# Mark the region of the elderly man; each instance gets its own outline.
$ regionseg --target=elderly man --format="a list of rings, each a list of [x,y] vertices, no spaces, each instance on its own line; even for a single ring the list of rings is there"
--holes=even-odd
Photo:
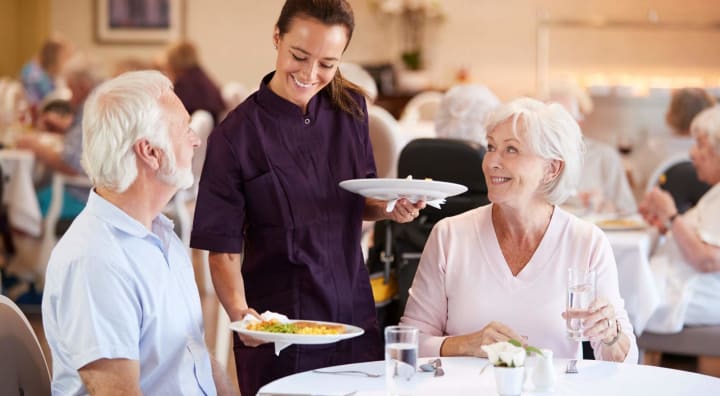
[[[44,328],[53,356],[53,395],[106,394],[139,395],[213,395],[226,393],[228,383],[221,370],[215,370],[205,345],[201,307],[190,261],[185,248],[173,231],[173,224],[160,213],[177,190],[192,185],[191,162],[194,148],[201,143],[189,126],[189,115],[173,91],[172,83],[158,72],[143,71],[126,73],[99,86],[86,101],[83,122],[83,142],[82,163],[94,186],[86,206],[54,249],[48,265],[42,308]]]

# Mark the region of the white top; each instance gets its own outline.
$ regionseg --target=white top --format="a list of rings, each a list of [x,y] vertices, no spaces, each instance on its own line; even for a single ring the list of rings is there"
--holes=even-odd
[[[634,365],[588,360],[577,362],[578,374],[565,374],[566,360],[554,358],[553,365],[556,381],[551,392],[544,393],[536,392],[533,382],[534,363],[529,360],[526,364],[527,371],[523,395],[537,395],[628,396],[644,395],[663,396],[720,395],[720,378],[684,371],[645,365]],[[493,367],[480,371],[489,363],[486,359],[470,357],[442,357],[442,366],[446,375],[435,378],[432,372],[418,372],[408,385],[412,388],[414,396],[458,395],[463,396],[498,396]],[[288,394],[299,395],[327,395],[386,396],[386,377],[369,378],[359,374],[331,375],[309,371],[281,378],[262,387],[257,396]],[[385,374],[385,364],[382,360],[326,368],[322,371],[360,370],[373,374]],[[426,363],[428,359],[418,359],[419,364]]]
[[[706,324],[719,325],[720,319],[720,273],[700,273],[687,263],[674,238],[670,232],[664,244],[660,246],[651,260],[651,266],[662,305],[652,314],[646,329],[655,332],[667,333],[680,331],[685,324],[694,325]],[[710,189],[698,202],[696,206],[682,215],[683,221],[696,231],[701,240],[711,245],[720,247],[720,183]]]
[[[140,386],[145,395],[216,395],[208,353],[205,345],[201,307],[192,267],[185,249],[173,231],[172,222],[161,215],[154,219],[151,233],[140,223],[92,191],[87,205],[54,249],[48,265],[42,308],[44,330],[52,353],[53,373],[52,394],[57,395],[81,395],[87,393],[77,370],[98,359],[123,358],[140,361]]]
[[[606,237],[598,227],[575,217],[556,206],[548,228],[536,251],[526,266],[517,276],[513,276],[499,246],[491,218],[492,205],[488,205],[439,221],[431,233],[423,252],[401,323],[418,327],[420,331],[420,356],[437,356],[445,337],[479,331],[491,321],[498,321],[507,325],[519,334],[527,336],[529,345],[552,349],[556,357],[567,358],[582,357],[581,344],[568,338],[566,334],[566,322],[560,315],[565,311],[567,268],[572,265],[593,267],[597,272],[597,296],[606,298],[615,308],[616,316],[626,334],[633,333],[618,287],[617,270],[612,250]],[[635,338],[631,336],[631,346],[625,362],[637,362],[638,354]],[[593,346],[596,350],[601,343],[596,341]]]
[[[607,144],[585,137],[586,149],[582,174],[577,190],[580,192],[585,191],[597,191],[601,193],[604,201],[612,204],[617,212],[623,214],[637,213],[637,207],[633,193],[628,181],[622,159],[615,148]]]

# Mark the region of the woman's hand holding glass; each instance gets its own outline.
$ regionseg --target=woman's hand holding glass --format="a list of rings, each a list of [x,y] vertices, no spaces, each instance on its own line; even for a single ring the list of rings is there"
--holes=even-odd
[[[615,308],[605,298],[599,297],[590,304],[587,311],[569,311],[562,314],[563,319],[577,319],[582,321],[582,338],[591,341],[596,341],[600,340],[610,344],[617,334],[617,328],[615,316]]]
[[[392,211],[388,213],[389,219],[394,221],[398,223],[406,223],[412,221],[419,216],[419,211],[426,207],[425,201],[419,201],[413,204],[408,199],[404,198],[397,199],[397,201]]]

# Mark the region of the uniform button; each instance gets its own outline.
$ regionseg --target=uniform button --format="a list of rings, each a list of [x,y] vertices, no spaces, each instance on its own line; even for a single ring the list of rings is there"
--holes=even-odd
[[[309,124],[311,120],[309,118],[305,118],[304,122],[307,126]]]

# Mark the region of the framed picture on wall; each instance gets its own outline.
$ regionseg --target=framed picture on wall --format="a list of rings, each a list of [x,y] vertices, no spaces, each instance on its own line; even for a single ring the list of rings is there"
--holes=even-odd
[[[182,38],[183,30],[183,0],[95,0],[96,40],[101,43],[154,44],[165,43]]]

